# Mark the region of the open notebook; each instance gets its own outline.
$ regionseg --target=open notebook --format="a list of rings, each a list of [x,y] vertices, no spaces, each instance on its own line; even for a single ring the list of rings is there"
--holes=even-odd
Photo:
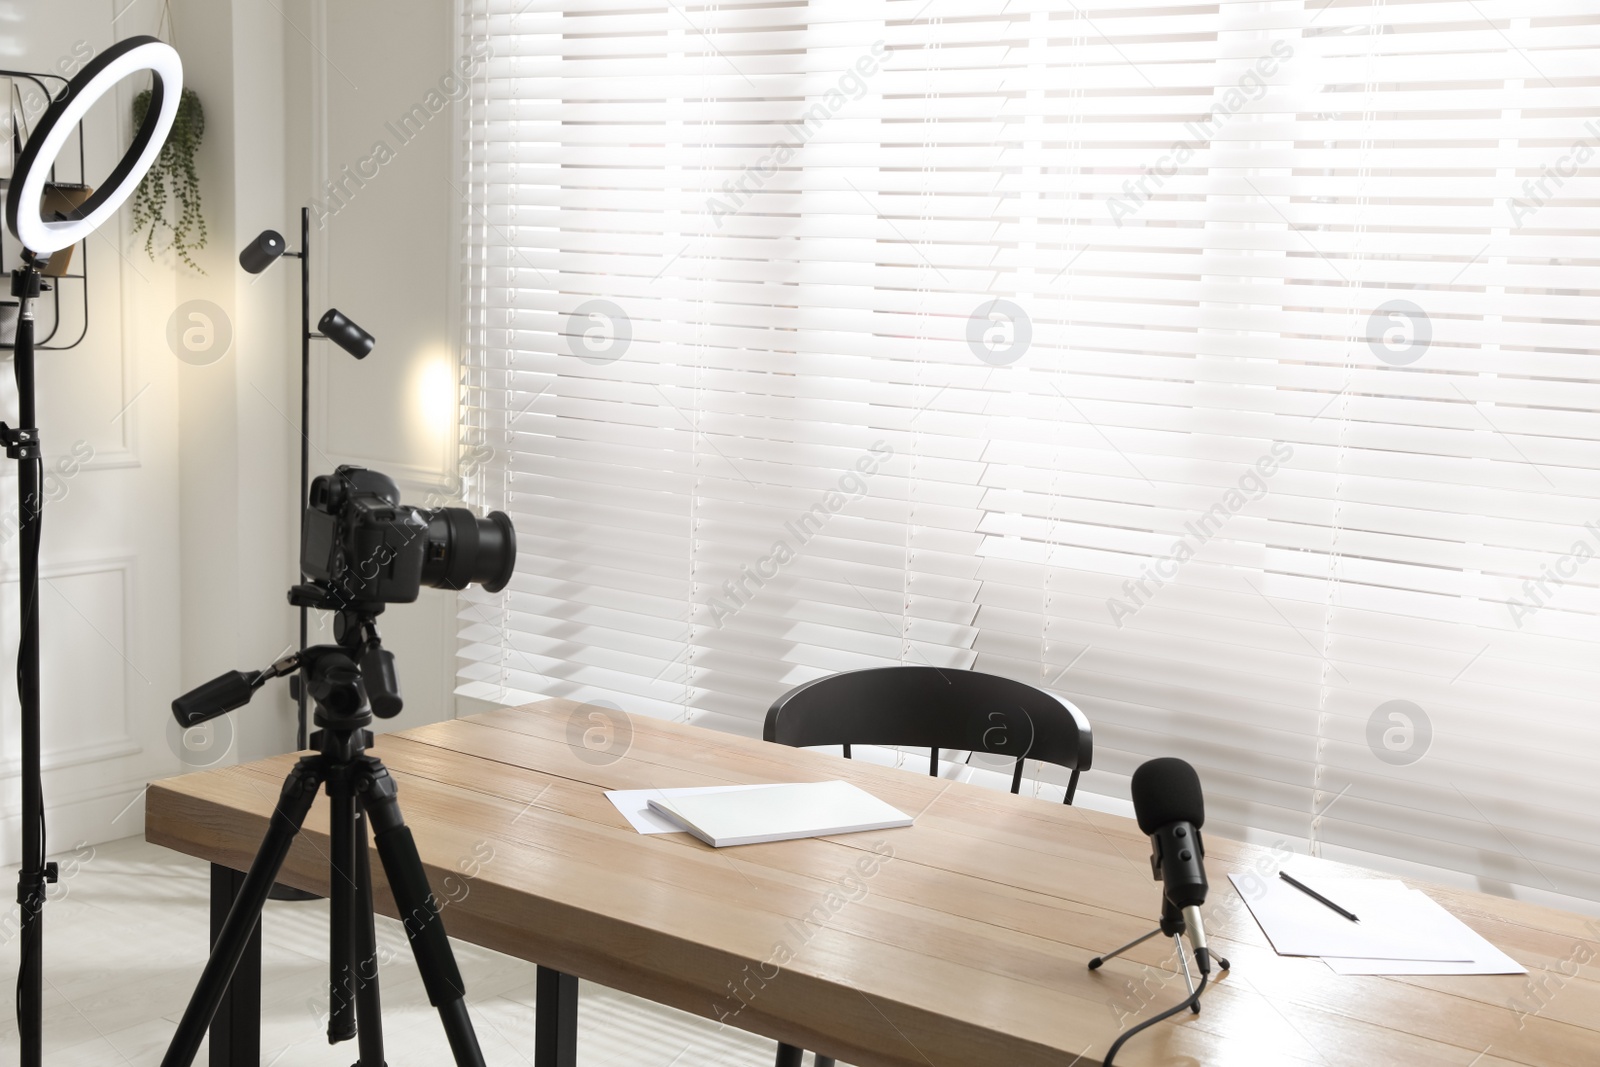
[[[914,819],[848,782],[830,781],[818,783],[780,784],[729,792],[653,797],[648,806],[714,847],[722,847],[909,826]]]

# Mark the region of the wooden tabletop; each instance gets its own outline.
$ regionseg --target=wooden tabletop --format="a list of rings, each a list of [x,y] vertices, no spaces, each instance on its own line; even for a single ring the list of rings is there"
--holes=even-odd
[[[863,1067],[1093,1067],[1123,1028],[1182,999],[1170,942],[1158,939],[1092,973],[1086,961],[1153,928],[1160,896],[1148,866],[1149,845],[1131,820],[673,723],[635,718],[627,751],[611,755],[569,742],[576,703],[549,700],[380,737],[374,751],[389,765],[451,935]],[[1600,921],[1495,897],[1418,884],[1457,916],[1529,968],[1529,976],[1340,977],[1320,961],[1276,956],[1225,875],[1250,870],[1272,878],[1289,852],[1209,838],[1211,899],[1204,911],[1212,944],[1234,966],[1206,991],[1202,1014],[1165,1022],[1131,1040],[1116,1064],[1501,1067],[1516,1064],[1569,1067],[1600,1062]],[[915,827],[716,851],[685,834],[639,836],[602,795],[607,789],[846,779],[917,817]],[[247,868],[293,755],[156,782],[147,795],[147,840],[211,862]],[[320,797],[280,881],[326,894],[327,801]],[[374,855],[380,911],[395,914]],[[1330,874],[1367,873],[1329,863]]]

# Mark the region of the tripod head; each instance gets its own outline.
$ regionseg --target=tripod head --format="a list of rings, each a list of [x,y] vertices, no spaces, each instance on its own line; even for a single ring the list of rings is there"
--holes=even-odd
[[[336,644],[314,646],[281,658],[260,671],[228,671],[173,700],[172,709],[178,724],[187,729],[246,705],[267,681],[300,672],[300,681],[316,704],[317,723],[336,730],[354,729],[370,724],[373,715],[386,718],[399,714],[403,707],[392,653],[382,647],[373,611],[345,610],[335,616]],[[290,592],[292,602],[296,591],[309,587],[298,586]]]

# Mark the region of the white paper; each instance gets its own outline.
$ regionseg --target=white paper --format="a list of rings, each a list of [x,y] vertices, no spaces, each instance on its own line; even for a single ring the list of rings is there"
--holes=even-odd
[[[1401,882],[1390,880],[1320,879],[1313,874],[1300,880],[1361,918],[1354,923],[1282,879],[1264,880],[1253,876],[1243,885],[1238,874],[1229,877],[1279,955],[1398,960],[1472,962],[1474,949],[1456,932],[1439,923],[1428,907],[1438,907],[1422,893],[1413,895]]]
[[[651,798],[650,805],[674,818],[702,840],[718,848],[911,826],[913,818],[851,783],[836,780],[823,782],[775,784],[738,795],[699,795]]]
[[[766,788],[764,784],[607,791],[605,795],[635,830],[641,834],[652,834],[686,832],[683,827],[649,808],[650,799]]]
[[[1345,975],[1455,975],[1526,974],[1526,969],[1421,891],[1407,890],[1419,900],[1413,901],[1414,917],[1427,923],[1430,929],[1455,939],[1471,956],[1472,962],[1452,962],[1397,959],[1359,959],[1329,956],[1324,960],[1335,973]]]
[[[1527,970],[1510,957],[1495,949],[1496,957],[1480,962],[1461,963],[1436,961],[1360,959],[1325,957],[1324,962],[1337,974],[1351,976],[1375,975],[1382,976],[1430,976],[1527,974]]]

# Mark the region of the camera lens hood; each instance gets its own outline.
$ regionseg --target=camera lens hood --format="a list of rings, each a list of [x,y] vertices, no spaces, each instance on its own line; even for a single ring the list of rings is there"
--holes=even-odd
[[[508,515],[498,510],[481,519],[467,508],[439,508],[430,519],[422,582],[430,587],[460,590],[473,583],[481,584],[487,592],[498,592],[508,584],[514,570],[516,554],[515,530]]]
[[[497,593],[508,585],[514,572],[517,550],[515,530],[511,520],[506,513],[497,510],[489,513],[487,523],[493,527],[498,535],[494,553],[499,565],[483,581],[483,588],[490,593]],[[480,526],[480,547],[485,540],[482,536],[484,529]]]

